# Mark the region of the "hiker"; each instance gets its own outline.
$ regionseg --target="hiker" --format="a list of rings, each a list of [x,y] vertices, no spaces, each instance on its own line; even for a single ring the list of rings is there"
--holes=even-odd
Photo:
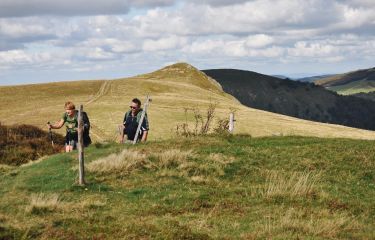
[[[119,126],[122,128],[120,137],[120,143],[124,143],[124,140],[128,140],[132,141],[134,140],[139,123],[143,110],[141,107],[141,102],[138,98],[134,98],[130,104],[130,110],[126,112],[125,116],[124,117],[123,124]],[[146,112],[140,129],[140,132],[137,141],[145,142],[147,139],[149,129],[149,125],[147,117],[147,113]]]
[[[66,127],[65,148],[65,152],[70,152],[77,148],[78,136],[78,110],[75,110],[75,105],[69,101],[64,104],[65,110],[59,122],[57,122],[54,124],[47,124],[49,129],[60,129],[65,123]],[[90,123],[86,112],[82,112],[82,116],[84,125],[83,140],[85,148],[91,143],[91,139],[89,135]]]

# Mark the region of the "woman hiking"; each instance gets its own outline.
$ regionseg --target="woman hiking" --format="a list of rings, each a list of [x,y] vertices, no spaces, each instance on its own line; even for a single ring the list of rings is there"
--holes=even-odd
[[[47,124],[49,129],[60,129],[65,123],[66,127],[65,148],[65,152],[70,152],[76,149],[78,140],[78,110],[75,109],[75,105],[69,101],[64,104],[65,111],[62,115],[61,120],[53,124]],[[91,140],[88,133],[89,132],[90,124],[86,113],[84,111],[83,113],[84,131],[83,135],[84,145],[86,146],[90,144]]]

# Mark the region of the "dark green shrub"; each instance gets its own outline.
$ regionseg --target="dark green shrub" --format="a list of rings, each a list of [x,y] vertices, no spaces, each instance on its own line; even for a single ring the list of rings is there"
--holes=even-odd
[[[49,133],[37,127],[30,125],[16,125],[10,126],[0,125],[0,164],[5,164],[17,166],[37,159],[43,156],[48,155],[54,154],[62,151],[64,144],[64,137],[59,134],[53,133],[52,136],[54,143],[53,148],[49,137]]]

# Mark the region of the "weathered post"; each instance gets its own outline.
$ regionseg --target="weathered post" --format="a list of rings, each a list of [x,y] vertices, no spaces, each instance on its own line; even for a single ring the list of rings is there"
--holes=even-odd
[[[79,185],[85,185],[84,163],[84,153],[83,134],[84,127],[83,120],[83,105],[80,105],[80,106],[78,114],[78,148],[79,168]]]
[[[233,133],[234,129],[234,113],[230,113],[229,122],[229,132],[232,133]]]
[[[136,144],[137,142],[140,131],[145,115],[146,114],[149,103],[151,100],[149,96],[150,95],[147,95],[143,110],[140,120],[138,124],[138,125],[135,137],[133,141],[133,144]]]

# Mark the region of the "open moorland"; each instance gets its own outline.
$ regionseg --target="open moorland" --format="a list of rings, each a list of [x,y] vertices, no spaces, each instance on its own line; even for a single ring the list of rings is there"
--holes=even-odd
[[[267,136],[294,135],[328,137],[338,137],[362,139],[375,139],[374,131],[368,131],[336,125],[313,122],[250,108],[242,105],[232,96],[224,92],[218,83],[193,67],[184,63],[179,63],[164,68],[155,72],[130,78],[113,80],[65,82],[5,87],[0,87],[0,102],[4,103],[0,109],[1,122],[6,125],[19,124],[29,124],[44,128],[47,121],[56,121],[60,119],[64,109],[64,103],[69,100],[75,103],[84,105],[84,110],[88,112],[92,126],[91,133],[94,141],[104,141],[116,139],[118,124],[122,123],[124,114],[129,108],[129,103],[133,97],[139,97],[142,101],[148,93],[153,99],[149,109],[150,129],[150,140],[165,139],[175,135],[176,126],[184,122],[194,124],[193,111],[199,111],[203,116],[210,104],[217,104],[215,112],[216,120],[225,118],[227,119],[231,111],[235,111],[236,124],[234,133],[247,134],[254,136]],[[64,133],[64,129],[60,129],[59,133]]]
[[[373,141],[341,139],[325,139],[301,137],[276,137],[254,138],[245,135],[231,136],[225,135],[155,141],[140,145],[96,144],[86,149],[86,173],[87,185],[83,187],[77,186],[77,153],[55,155],[41,161],[19,167],[0,167],[0,239],[373,239],[375,224],[374,200],[375,195],[374,174],[375,153]]]

